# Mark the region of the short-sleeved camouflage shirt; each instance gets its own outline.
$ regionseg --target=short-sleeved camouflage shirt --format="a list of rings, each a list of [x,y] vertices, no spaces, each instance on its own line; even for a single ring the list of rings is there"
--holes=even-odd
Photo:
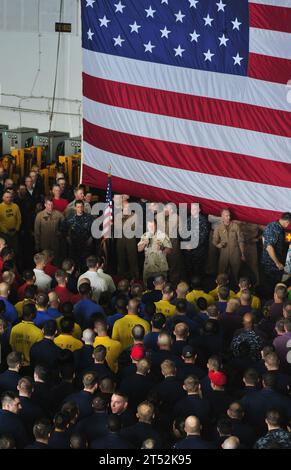
[[[269,255],[267,251],[267,246],[270,245],[274,248],[276,255],[280,262],[284,263],[283,257],[284,243],[284,233],[285,233],[283,228],[277,220],[267,225],[263,233],[263,242],[262,263],[264,266],[265,271],[278,271],[277,267]]]
[[[148,244],[145,248],[145,254],[144,271],[151,272],[163,272],[168,271],[168,265],[166,253],[162,250],[158,248],[159,244],[162,248],[172,248],[172,244],[169,237],[164,233],[158,230],[154,235],[149,232],[142,235],[139,245],[141,245],[144,241],[149,240]]]

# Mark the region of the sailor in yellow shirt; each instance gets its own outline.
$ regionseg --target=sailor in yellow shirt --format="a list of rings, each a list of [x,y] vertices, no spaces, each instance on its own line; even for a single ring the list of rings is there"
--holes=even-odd
[[[239,286],[240,290],[239,291],[236,295],[236,298],[240,299],[241,297],[242,292],[245,290],[250,291],[252,286],[250,281],[249,278],[245,277],[241,277],[239,281]],[[261,307],[261,302],[259,298],[260,297],[254,296],[256,295],[251,295],[251,308],[259,310]]]
[[[82,336],[82,330],[79,324],[75,323],[74,324],[74,328],[72,334],[73,337],[79,340],[81,340]],[[61,327],[61,320],[67,317],[61,316],[56,319],[57,326],[59,331],[60,331]]]
[[[127,349],[129,346],[133,345],[132,329],[138,324],[143,326],[146,334],[150,331],[150,326],[148,322],[138,316],[138,308],[139,302],[135,299],[130,299],[128,305],[128,313],[122,318],[118,320],[114,323],[112,335],[112,339],[116,340],[120,342],[123,350]]]
[[[218,289],[224,286],[220,286],[218,287],[213,290],[209,292],[209,295],[215,299],[215,301],[217,301],[219,300],[218,295]],[[232,299],[236,297],[236,293],[232,290],[229,291],[229,296],[228,300]]]
[[[227,274],[223,273],[217,276],[216,281],[217,287],[208,293],[216,300],[214,301],[218,301],[218,289],[223,286],[229,287],[229,277]],[[230,290],[229,295],[229,299],[234,298],[236,297],[236,293],[232,290]]]
[[[201,280],[199,276],[192,276],[191,283],[192,289],[189,293],[189,285],[184,282],[179,283],[176,290],[177,298],[184,298],[190,303],[195,306],[197,301],[201,297],[205,299],[208,306],[215,302],[213,297],[205,292],[202,288],[201,284]]]
[[[106,349],[106,360],[108,365],[113,372],[116,373],[118,372],[118,359],[122,351],[122,347],[120,342],[112,339],[108,336],[107,329],[108,328],[106,322],[102,321],[96,321],[94,327],[94,331],[97,335],[94,342],[93,347],[95,348],[99,345],[103,345]]]
[[[191,286],[192,284],[192,291],[189,292],[186,296],[186,300],[191,303],[191,304],[196,305],[197,300],[202,297],[206,300],[208,306],[214,303],[215,301],[214,297],[211,295],[207,293],[202,289],[200,277],[196,276],[192,278]]]
[[[23,307],[25,303],[27,300],[28,299],[23,299],[25,300],[19,301],[16,305],[15,303],[15,308],[17,312],[18,318],[21,319],[23,314]]]
[[[156,313],[161,313],[167,318],[174,316],[176,311],[176,307],[170,303],[174,295],[174,291],[170,284],[166,284],[162,291],[163,295],[162,300],[155,302],[156,309]]]
[[[39,328],[34,325],[33,320],[36,315],[36,308],[34,304],[30,303],[23,306],[23,321],[12,328],[10,338],[10,345],[13,351],[22,353],[24,358],[23,365],[28,367],[30,364],[30,350],[33,345],[43,339],[43,333]]]
[[[25,298],[24,300],[20,301],[16,304],[15,303],[15,308],[17,312],[18,316],[18,317],[21,321],[23,313],[23,309],[24,305],[28,304],[29,303],[35,303],[35,301],[33,299],[29,298]]]
[[[206,300],[208,306],[214,303],[215,301],[214,297],[211,296],[213,295],[208,294],[203,290],[199,290],[193,289],[188,295],[187,293],[186,300],[189,302],[194,305],[196,305],[197,300],[202,297],[203,298]]]
[[[256,296],[251,294],[251,309],[259,310],[261,307],[261,302],[259,298],[259,297]],[[239,299],[241,298],[242,293],[246,292],[247,294],[248,290],[249,289],[245,289],[243,290],[238,292],[235,297]]]
[[[74,321],[71,319],[67,318],[63,318],[60,323],[61,330],[61,334],[54,339],[54,343],[59,347],[62,349],[67,349],[73,352],[83,347],[83,342],[77,339],[73,336],[74,325]]]
[[[8,239],[7,241],[8,245],[15,249],[17,252],[17,232],[19,232],[21,224],[21,214],[18,205],[12,202],[13,198],[11,191],[5,191],[2,199],[3,201],[0,205],[0,232],[6,235]]]

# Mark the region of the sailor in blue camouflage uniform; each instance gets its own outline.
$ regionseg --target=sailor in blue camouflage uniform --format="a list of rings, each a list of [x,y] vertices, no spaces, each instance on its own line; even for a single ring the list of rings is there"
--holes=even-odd
[[[198,204],[191,204],[191,213],[187,219],[187,230],[190,231],[192,226],[192,230],[196,233],[199,238],[198,246],[192,250],[190,247],[182,250],[184,258],[185,268],[189,282],[193,276],[198,275],[202,275],[205,271],[208,250],[210,227],[207,217],[200,213],[200,209]],[[186,238],[181,236],[181,239],[185,242],[190,242],[190,237]],[[199,217],[199,224],[195,223],[197,220]],[[197,232],[199,227],[199,235]]]
[[[94,218],[92,215],[84,212],[84,202],[78,199],[75,203],[75,214],[71,215],[62,222],[61,227],[61,231],[66,234],[69,245],[69,254],[79,268],[83,268],[86,267],[85,260],[92,250],[93,238],[92,240],[91,229]]]
[[[264,287],[265,287],[267,296],[272,296],[275,285],[281,280],[284,270],[284,249],[285,231],[291,222],[291,213],[287,212],[282,214],[279,220],[268,224],[263,233],[263,247],[262,258],[261,260],[265,278]]]
[[[257,449],[265,449],[272,445],[273,444],[277,444],[279,448],[290,449],[291,449],[291,434],[286,431],[282,429],[277,429],[269,432],[263,437],[258,440],[255,444],[254,448]]]
[[[254,446],[254,449],[283,448],[281,449],[291,449],[291,433],[284,430],[281,426],[282,417],[278,411],[273,409],[267,412],[265,421],[268,427],[268,431],[266,435],[257,440]]]

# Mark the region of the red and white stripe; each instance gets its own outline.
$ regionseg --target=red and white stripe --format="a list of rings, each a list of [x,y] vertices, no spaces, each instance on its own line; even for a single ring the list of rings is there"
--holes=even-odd
[[[206,213],[217,213],[226,205],[233,209],[236,219],[265,223],[277,217],[280,212],[291,209],[291,105],[286,97],[291,88],[287,88],[287,83],[291,78],[291,0],[251,0],[249,4],[250,14],[250,52],[248,77],[237,76],[170,66],[83,50],[84,139],[83,183],[106,188],[108,166],[111,165],[114,191],[127,193],[152,200],[170,200],[174,202],[200,202]]]
[[[105,210],[104,215],[103,227],[102,234],[103,238],[105,238],[106,239],[111,237],[111,229],[113,220],[112,211],[112,201],[110,201]]]

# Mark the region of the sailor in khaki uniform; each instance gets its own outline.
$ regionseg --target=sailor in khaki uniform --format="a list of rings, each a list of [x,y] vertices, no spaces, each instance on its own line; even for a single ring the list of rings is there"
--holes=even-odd
[[[224,209],[221,214],[222,218],[222,223],[215,227],[213,238],[213,244],[220,250],[218,272],[221,273],[229,273],[230,270],[235,281],[237,284],[241,261],[241,260],[245,261],[245,255],[244,251],[245,247],[243,234],[239,225],[231,220],[230,210]]]

